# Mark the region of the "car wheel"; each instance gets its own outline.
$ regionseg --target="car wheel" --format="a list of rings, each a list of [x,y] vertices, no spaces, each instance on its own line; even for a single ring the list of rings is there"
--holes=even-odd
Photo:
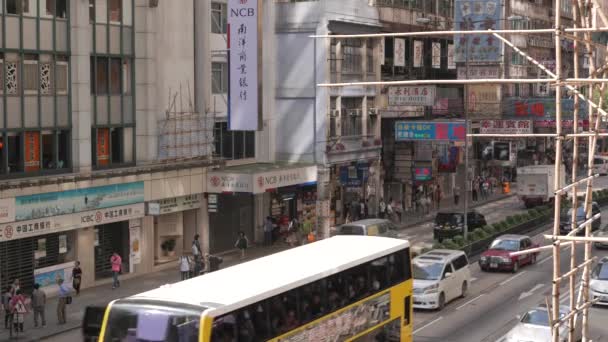
[[[530,264],[535,264],[536,262],[536,258],[537,258],[536,254],[532,254]]]
[[[462,284],[461,291],[461,298],[465,298],[467,293],[468,287],[468,285],[466,281],[465,280]]]
[[[445,295],[442,291],[442,293],[440,293],[439,297],[437,310],[442,310],[445,306]]]
[[[513,273],[517,273],[517,272],[519,269],[519,262],[517,261],[513,264],[512,271]]]

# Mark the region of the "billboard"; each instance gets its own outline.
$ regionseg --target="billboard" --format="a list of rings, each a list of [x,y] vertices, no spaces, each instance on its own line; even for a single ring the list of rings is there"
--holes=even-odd
[[[506,98],[504,105],[504,114],[509,117],[524,118],[536,120],[536,119],[541,120],[555,118],[556,106],[555,100],[553,97],[541,98],[517,98],[513,97],[511,98]],[[572,117],[574,110],[574,99],[570,98],[565,98],[561,100],[562,106],[562,113],[564,117]],[[588,104],[584,101],[579,101],[579,118],[586,118],[588,115]]]
[[[490,29],[501,29],[503,12],[502,0],[455,0],[454,17],[454,23],[457,30],[467,30],[486,31]],[[502,59],[501,42],[491,34],[476,34],[472,35],[455,35],[455,62],[500,62]]]
[[[229,72],[230,78],[229,95],[228,126],[230,130],[254,131],[258,129],[258,34],[257,30],[258,16],[258,0],[228,0],[228,26]]]
[[[449,141],[464,141],[466,136],[466,127],[464,122],[432,122],[410,121],[398,121],[395,125],[395,135],[396,141],[415,141],[426,140]]]

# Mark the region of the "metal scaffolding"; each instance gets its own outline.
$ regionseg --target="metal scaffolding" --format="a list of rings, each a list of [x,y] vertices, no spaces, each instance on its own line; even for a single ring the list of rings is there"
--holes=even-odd
[[[597,0],[554,0],[554,27],[550,29],[466,31],[434,31],[345,35],[316,35],[310,37],[325,39],[402,37],[421,37],[455,35],[484,34],[492,35],[502,41],[506,46],[526,59],[550,78],[540,79],[417,80],[374,82],[323,83],[316,86],[326,87],[373,86],[439,84],[507,84],[550,83],[555,87],[556,119],[556,134],[520,134],[516,135],[494,134],[466,134],[470,138],[490,137],[507,138],[545,137],[555,139],[555,181],[554,220],[552,234],[544,235],[552,244],[524,252],[512,253],[515,255],[536,252],[547,249],[552,249],[553,262],[552,295],[547,300],[553,342],[560,342],[565,336],[560,336],[560,327],[566,324],[568,328],[568,341],[574,341],[575,328],[579,321],[578,316],[582,315],[583,341],[591,341],[588,328],[590,309],[594,301],[589,295],[590,268],[594,259],[591,252],[592,242],[608,242],[608,238],[591,237],[592,223],[600,217],[592,214],[592,198],[593,182],[597,175],[593,174],[595,153],[598,138],[608,135],[600,132],[601,117],[608,117],[608,112],[602,109],[608,81],[608,58],[597,66],[594,57],[601,49],[608,53],[607,46],[592,41],[592,33],[608,31],[608,18]],[[555,46],[555,72],[551,72],[538,61],[519,49],[506,38],[510,34],[553,34]],[[560,235],[560,214],[563,202],[567,201],[567,194],[571,194],[572,208],[578,208],[582,203],[586,216],[586,221],[577,225],[576,215],[571,215],[571,232],[566,235]],[[573,140],[573,155],[571,183],[560,188],[561,165],[563,161],[562,147],[565,140]],[[562,95],[566,90],[574,95],[573,127],[571,132],[565,132],[562,126]],[[580,156],[579,143],[586,138],[588,147],[587,174],[585,178],[578,180],[577,167]],[[563,1],[571,1],[573,13],[573,27],[565,28],[562,24],[561,12]],[[569,314],[560,318],[560,289],[562,284],[566,284],[569,295]],[[587,101],[589,110],[589,128],[579,127],[579,105],[582,101]],[[574,56],[572,61],[563,61],[561,45],[562,40],[572,40],[574,48]],[[580,78],[580,60],[579,55],[582,51],[589,57],[589,78]],[[561,254],[566,248],[570,248],[570,271],[560,274]],[[572,79],[563,76],[563,67],[567,63],[574,66]],[[578,244],[584,247],[584,259],[580,264],[576,263],[576,252]],[[585,194],[584,198],[578,198],[578,189],[584,185]],[[599,92],[599,100],[594,102],[593,98]],[[578,294],[576,280],[580,276]],[[584,230],[584,236],[574,236]]]

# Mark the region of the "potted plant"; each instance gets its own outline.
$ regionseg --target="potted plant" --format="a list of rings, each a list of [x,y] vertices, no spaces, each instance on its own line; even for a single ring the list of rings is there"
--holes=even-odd
[[[172,238],[166,240],[161,244],[161,248],[166,256],[170,256],[171,257],[175,256],[175,252],[176,240]]]

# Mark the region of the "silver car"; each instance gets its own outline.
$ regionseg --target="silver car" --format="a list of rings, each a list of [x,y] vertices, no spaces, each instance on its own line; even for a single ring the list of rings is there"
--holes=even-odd
[[[594,268],[591,273],[590,290],[590,298],[598,300],[595,304],[596,305],[608,306],[608,257],[603,257]]]
[[[396,226],[391,221],[383,219],[365,219],[345,224],[337,228],[336,235],[355,235],[376,236],[396,238],[398,235]]]
[[[523,341],[538,342],[552,342],[549,318],[549,314],[545,305],[541,305],[526,312],[519,320],[516,326],[512,328],[506,336],[505,342],[519,342]],[[579,315],[575,330],[575,341],[582,339],[582,315]],[[566,323],[560,326],[560,341],[567,341],[569,328]],[[570,310],[566,307],[560,308],[560,318],[566,317]]]

